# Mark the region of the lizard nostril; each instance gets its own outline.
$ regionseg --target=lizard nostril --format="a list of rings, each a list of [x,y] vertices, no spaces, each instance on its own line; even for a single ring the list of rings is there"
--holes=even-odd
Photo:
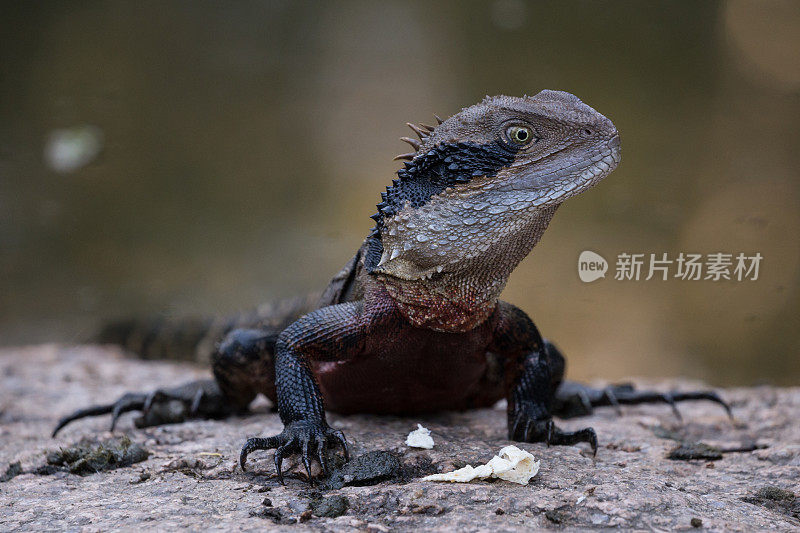
[[[613,137],[608,141],[608,146],[613,149],[621,147],[620,146],[620,137],[618,133],[615,133]]]

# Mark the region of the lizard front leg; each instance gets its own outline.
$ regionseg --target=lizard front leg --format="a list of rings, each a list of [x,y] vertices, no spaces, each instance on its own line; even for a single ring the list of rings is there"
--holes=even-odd
[[[242,449],[240,456],[241,469],[245,470],[246,459],[251,452],[258,450],[276,449],[274,460],[278,478],[283,484],[282,461],[287,454],[300,453],[310,481],[311,479],[310,461],[313,453],[325,472],[324,448],[333,442],[343,445],[346,461],[348,457],[347,443],[343,433],[330,427],[326,420],[322,394],[309,365],[310,361],[328,361],[348,359],[358,353],[362,346],[363,330],[360,319],[363,306],[362,302],[352,302],[322,308],[299,319],[280,334],[276,347],[276,372],[277,406],[284,429],[280,434],[266,438],[249,438]]]
[[[508,430],[509,439],[524,442],[544,442],[550,445],[571,445],[583,442],[589,443],[594,455],[597,449],[597,438],[595,432],[591,427],[572,432],[564,431],[553,424],[552,415],[555,392],[562,379],[563,365],[552,364],[546,353],[544,342],[534,324],[524,312],[506,302],[499,302],[495,317],[496,323],[490,351],[504,355],[506,359],[506,374]]]

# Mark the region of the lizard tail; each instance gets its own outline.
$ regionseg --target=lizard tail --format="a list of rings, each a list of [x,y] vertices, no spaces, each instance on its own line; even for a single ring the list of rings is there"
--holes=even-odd
[[[203,363],[210,361],[211,356],[217,345],[227,333],[234,329],[241,328],[268,329],[278,333],[301,316],[310,312],[317,308],[318,294],[307,297],[280,301],[263,305],[251,312],[229,317],[167,317],[133,318],[116,320],[105,323],[90,341],[94,343],[119,345],[127,351],[143,359],[162,359],[188,361]]]
[[[226,331],[224,320],[198,317],[186,317],[178,318],[157,316],[146,318],[132,318],[110,321],[102,325],[92,341],[99,344],[115,344],[143,359],[165,359],[202,362],[208,360],[216,343]]]

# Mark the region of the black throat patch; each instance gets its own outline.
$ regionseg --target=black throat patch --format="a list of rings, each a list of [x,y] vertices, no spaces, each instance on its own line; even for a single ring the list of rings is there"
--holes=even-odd
[[[476,177],[493,176],[512,162],[519,148],[499,142],[480,144],[467,142],[438,145],[424,154],[405,164],[405,168],[401,169],[397,172],[398,178],[381,194],[382,200],[377,206],[378,212],[371,217],[377,222],[367,239],[367,248],[364,260],[367,271],[371,274],[380,261],[383,251],[381,236],[385,219],[393,217],[408,204],[414,209],[427,203],[433,196],[441,193],[449,187],[468,182]]]

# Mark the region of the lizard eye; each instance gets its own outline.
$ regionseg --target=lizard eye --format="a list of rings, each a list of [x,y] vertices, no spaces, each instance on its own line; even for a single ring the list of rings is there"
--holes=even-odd
[[[506,135],[510,141],[518,145],[524,145],[530,142],[533,138],[533,133],[530,128],[523,126],[510,126],[506,131]]]

